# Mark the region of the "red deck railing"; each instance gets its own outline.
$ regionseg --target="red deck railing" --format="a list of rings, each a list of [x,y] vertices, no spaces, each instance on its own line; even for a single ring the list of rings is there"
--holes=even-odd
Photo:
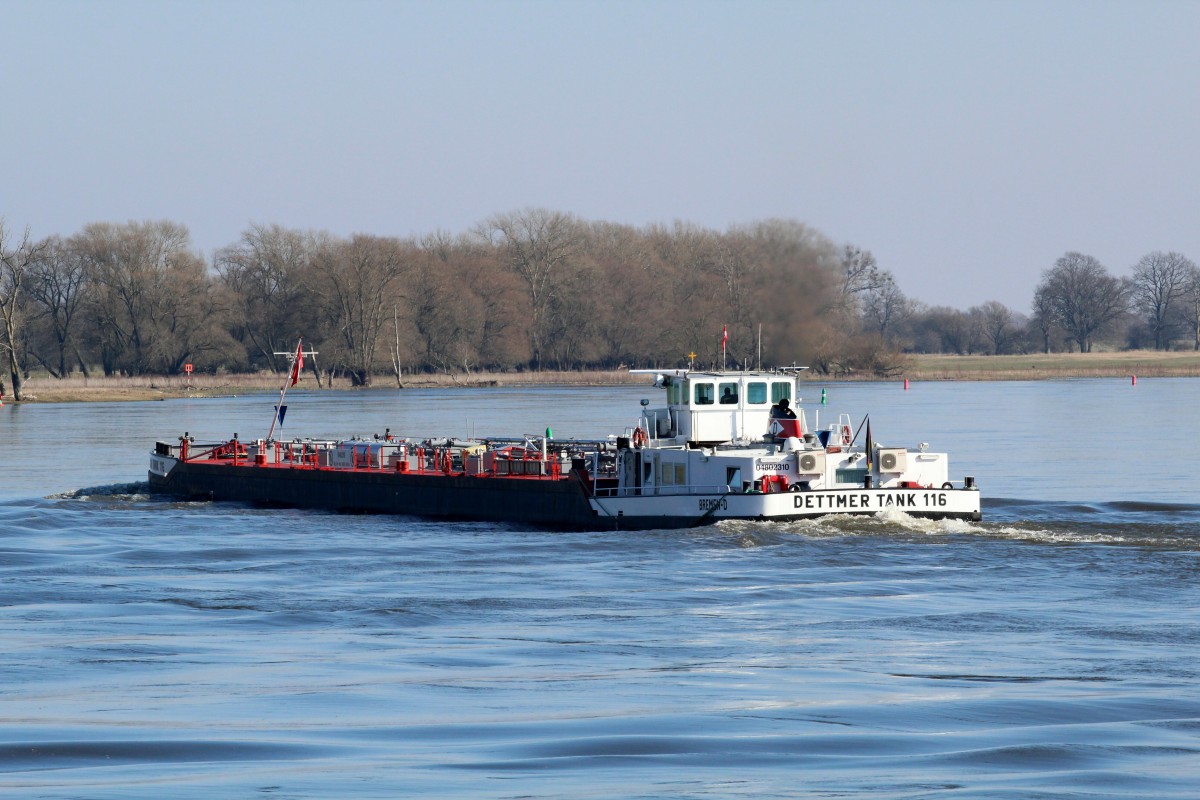
[[[518,477],[536,479],[562,479],[563,463],[558,454],[550,454],[543,460],[541,451],[533,448],[511,447],[474,453],[452,447],[399,445],[390,455],[350,442],[350,467],[321,464],[321,452],[334,452],[330,447],[311,442],[273,442],[269,451],[265,442],[253,443],[254,455],[244,441],[233,439],[223,442],[195,445],[188,437],[180,437],[180,444],[169,449],[178,452],[180,460],[188,462],[204,461],[269,468],[322,469],[361,471],[392,471],[409,474],[485,477]]]

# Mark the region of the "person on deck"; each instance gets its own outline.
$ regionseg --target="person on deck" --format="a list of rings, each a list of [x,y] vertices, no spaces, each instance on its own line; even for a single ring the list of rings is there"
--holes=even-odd
[[[790,403],[788,398],[781,398],[778,403],[772,406],[770,413],[770,419],[796,419],[796,413],[790,409]]]

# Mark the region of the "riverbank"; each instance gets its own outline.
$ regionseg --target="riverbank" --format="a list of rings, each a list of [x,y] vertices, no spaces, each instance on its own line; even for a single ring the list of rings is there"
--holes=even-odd
[[[47,377],[34,377],[25,384],[25,402],[47,403],[161,400],[184,397],[222,397],[252,394],[277,394],[284,376],[271,373],[251,374],[193,375],[190,381],[183,377],[163,376],[95,376],[91,377],[73,376],[60,380]],[[291,393],[322,390],[356,391],[395,390],[399,388],[441,388],[565,385],[593,386],[600,385],[645,384],[645,375],[632,376],[625,370],[607,371],[553,371],[500,373],[480,372],[465,374],[425,374],[405,376],[402,387],[398,386],[394,376],[382,376],[368,389],[355,388],[347,378],[324,379],[319,388],[311,374],[305,374],[297,386],[289,389]],[[13,401],[7,395],[3,401],[7,404]]]
[[[938,381],[988,381],[1084,378],[1113,378],[1200,377],[1200,352],[1127,351],[1121,352],[989,356],[909,355],[907,370],[889,380]],[[215,397],[278,392],[281,375],[261,372],[257,374],[193,375],[190,382],[181,377],[155,376],[121,377],[72,377],[60,380],[36,376],[26,383],[26,402],[50,403],[160,400],[181,397]],[[478,372],[463,375],[427,374],[404,376],[403,388],[505,387],[551,385],[642,385],[646,380],[645,375],[631,375],[625,370],[604,371]],[[306,375],[293,391],[353,390],[348,379],[335,379],[319,389],[311,375]],[[881,380],[875,376],[859,375],[833,376],[803,373],[805,381],[828,382],[851,380]],[[375,390],[398,388],[395,379],[381,376],[374,385]]]
[[[923,355],[910,356],[910,367],[900,376],[915,380],[1024,380],[1121,377],[1200,377],[1200,351],[1168,351],[1134,351],[987,356]]]

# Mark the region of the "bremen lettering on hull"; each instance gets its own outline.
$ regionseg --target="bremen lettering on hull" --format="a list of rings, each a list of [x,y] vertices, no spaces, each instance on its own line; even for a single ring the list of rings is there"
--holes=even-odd
[[[659,404],[646,399],[628,425],[600,439],[555,438],[548,427],[544,436],[521,435],[459,439],[400,432],[399,424],[381,431],[349,433],[341,439],[319,439],[291,433],[307,421],[288,415],[288,437],[282,433],[284,393],[301,382],[303,358],[316,356],[298,345],[288,355],[292,360],[266,438],[180,436],[156,442],[148,472],[151,490],[183,497],[301,507],[527,523],[549,527],[589,529],[689,527],[729,519],[769,520],[837,514],[873,514],[897,510],[919,517],[981,519],[980,493],[971,476],[952,483],[946,453],[884,444],[866,417],[857,420],[844,413],[828,417],[821,405],[807,410],[799,397],[798,368],[708,371],[695,369],[640,370],[661,392]]]

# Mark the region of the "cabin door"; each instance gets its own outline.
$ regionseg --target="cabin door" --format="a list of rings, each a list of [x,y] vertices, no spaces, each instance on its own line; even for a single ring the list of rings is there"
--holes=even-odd
[[[638,488],[640,484],[640,459],[638,451],[629,449],[621,452],[621,487],[626,495],[635,495],[639,494]]]
[[[654,488],[656,481],[656,460],[653,453],[647,452],[643,452],[642,457],[642,465],[641,484],[644,494],[654,494]]]

